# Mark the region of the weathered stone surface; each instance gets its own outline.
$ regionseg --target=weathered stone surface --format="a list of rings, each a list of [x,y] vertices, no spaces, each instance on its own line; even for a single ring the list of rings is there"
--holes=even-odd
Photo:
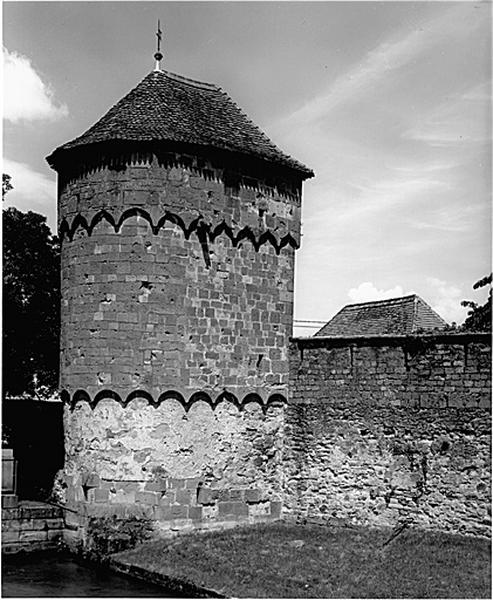
[[[188,397],[198,391],[206,391],[214,398],[226,388],[240,397],[256,391],[264,399],[269,393],[285,390],[287,382],[287,340],[291,331],[294,251],[289,244],[278,253],[268,242],[256,250],[247,237],[234,247],[228,236],[221,232],[206,252],[195,234],[187,239],[179,225],[167,221],[157,234],[142,216],[133,216],[123,222],[118,232],[104,219],[95,225],[89,237],[84,229],[76,229],[73,241],[64,240],[62,255],[62,357],[61,386],[71,393],[82,388],[92,397],[106,387],[125,397],[132,389],[144,389],[157,399],[163,391],[175,389]],[[237,230],[256,224],[271,213],[273,222],[270,228],[259,224],[259,235],[268,230],[276,237],[281,224],[289,221],[292,236],[300,229],[298,201],[274,193],[272,197],[250,198],[250,189],[240,189],[238,198],[218,188],[217,182],[203,180],[203,189],[186,185],[166,195],[159,217],[170,211],[174,214],[186,212],[210,225],[211,231],[229,215]],[[72,222],[78,213],[90,222],[93,214],[104,208],[111,214],[136,206],[136,193],[144,184],[132,176],[137,166],[128,166],[124,173],[103,169],[79,178],[66,185],[60,197],[60,217]],[[189,183],[187,168],[166,168],[153,165],[145,171],[146,198],[143,206],[148,210],[156,190],[166,190],[171,172],[180,172]],[[263,217],[259,217],[259,201],[262,205]],[[272,356],[280,354],[274,366]],[[108,189],[119,190],[108,196]],[[204,251],[211,263],[206,265]],[[70,199],[79,198],[73,206]]]
[[[113,400],[103,400],[93,410],[85,403],[80,403],[73,412],[67,406],[65,412],[66,450],[66,472],[74,475],[80,470],[98,469],[102,480],[111,480],[114,492],[106,491],[115,501],[134,500],[142,501],[144,493],[160,495],[162,490],[151,490],[157,477],[156,487],[161,488],[163,470],[171,474],[179,474],[183,477],[168,479],[169,491],[176,495],[182,491],[189,498],[195,497],[199,478],[210,483],[214,482],[224,489],[250,486],[279,493],[281,459],[280,452],[283,417],[283,407],[271,407],[265,415],[257,404],[248,404],[242,412],[233,406],[224,402],[214,410],[204,402],[195,403],[187,414],[178,402],[170,400],[155,408],[143,400],[135,400],[125,408]],[[152,435],[164,422],[169,425],[169,434],[163,440]],[[255,459],[263,455],[261,469],[255,465]],[[199,488],[199,500],[206,491]],[[116,433],[111,436],[107,435],[108,430]],[[268,456],[262,453],[270,448]]]
[[[491,491],[491,424],[490,365],[486,358],[491,350],[490,342],[476,343],[472,353],[467,337],[455,336],[446,343],[429,339],[405,360],[406,342],[385,346],[383,339],[374,347],[370,341],[362,342],[364,347],[334,346],[334,341],[326,340],[302,349],[294,343],[291,349],[291,397],[287,411],[284,444],[285,509],[289,515],[299,518],[318,518],[328,522],[335,518],[368,525],[393,525],[404,520],[416,526],[459,533],[489,535]],[[479,382],[477,394],[470,392],[469,382]],[[450,397],[459,399],[451,406]]]
[[[380,406],[403,406],[429,408],[464,407],[491,408],[491,371],[489,367],[491,359],[491,343],[487,335],[473,334],[437,335],[387,339],[381,338],[352,340],[315,338],[308,342],[301,340],[293,342],[290,346],[290,400],[298,402],[348,402],[351,398]]]
[[[183,519],[215,518],[219,514],[201,510],[223,501],[242,502],[244,488],[274,499],[280,492],[283,407],[265,402],[275,394],[287,395],[288,348],[293,306],[294,242],[278,248],[285,235],[299,239],[300,197],[277,192],[267,195],[244,185],[235,190],[223,184],[221,170],[206,178],[200,170],[178,163],[168,167],[156,163],[130,164],[122,171],[104,167],[62,183],[58,208],[63,237],[62,252],[61,385],[71,400],[65,411],[66,484],[68,504],[89,503],[91,515],[120,514],[122,507],[154,511],[158,520],[178,522]],[[236,516],[249,515],[245,504]]]

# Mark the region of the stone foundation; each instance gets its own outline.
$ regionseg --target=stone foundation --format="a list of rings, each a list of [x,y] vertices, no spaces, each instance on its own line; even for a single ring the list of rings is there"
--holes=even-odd
[[[22,551],[52,550],[58,548],[64,538],[64,522],[62,509],[39,502],[22,501],[16,508],[2,508],[2,553],[14,553]]]
[[[134,517],[152,522],[154,532],[158,535],[171,535],[184,531],[229,528],[236,525],[276,520],[281,517],[282,502],[267,495],[257,488],[212,487],[199,478],[174,479],[162,477],[151,482],[137,481],[98,481],[97,476],[87,480],[84,486],[74,485],[67,476],[66,482],[69,499],[67,505],[70,509],[66,514],[66,530],[65,542],[74,550],[85,544],[89,519],[94,518],[114,517],[122,520]]]

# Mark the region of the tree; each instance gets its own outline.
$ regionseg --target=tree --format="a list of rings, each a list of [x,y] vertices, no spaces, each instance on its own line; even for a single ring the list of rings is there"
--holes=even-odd
[[[51,233],[44,216],[30,211],[24,213],[13,207],[3,210],[3,385],[4,395],[35,395],[52,393],[58,386],[59,360],[60,282],[60,257],[58,240]],[[5,191],[5,176],[3,180]]]
[[[482,278],[473,285],[473,289],[478,289],[489,285],[489,294],[485,304],[479,306],[476,302],[467,300],[462,301],[461,305],[470,308],[468,315],[462,326],[462,330],[469,331],[491,331],[492,301],[492,272],[490,274]]]
[[[11,176],[7,174],[3,173],[2,180],[2,201],[7,193],[7,192],[13,189],[13,187],[11,183]]]

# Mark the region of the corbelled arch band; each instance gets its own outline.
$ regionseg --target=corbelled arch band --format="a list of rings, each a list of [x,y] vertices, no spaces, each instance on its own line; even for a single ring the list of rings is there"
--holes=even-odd
[[[229,402],[242,411],[248,404],[255,403],[259,405],[264,413],[272,406],[281,406],[287,404],[287,399],[282,393],[271,394],[265,402],[258,393],[248,393],[242,398],[226,390],[219,393],[215,398],[204,391],[193,392],[187,399],[181,392],[174,390],[168,390],[155,397],[147,391],[139,389],[131,391],[128,395],[123,396],[111,389],[105,389],[96,393],[92,398],[87,391],[79,389],[71,395],[68,390],[61,390],[61,400],[73,410],[78,402],[86,402],[93,409],[102,401],[107,399],[116,401],[124,407],[134,400],[139,399],[147,400],[150,405],[157,408],[165,401],[170,399],[178,401],[187,413],[196,402],[206,402],[214,411],[221,402]]]

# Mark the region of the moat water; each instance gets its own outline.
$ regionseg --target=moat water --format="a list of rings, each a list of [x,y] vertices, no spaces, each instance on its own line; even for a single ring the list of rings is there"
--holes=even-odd
[[[176,597],[176,594],[169,592],[163,587],[137,580],[115,573],[104,568],[76,560],[68,555],[56,553],[37,554],[9,555],[2,557],[2,597],[123,597],[139,597],[143,598],[160,597]]]

